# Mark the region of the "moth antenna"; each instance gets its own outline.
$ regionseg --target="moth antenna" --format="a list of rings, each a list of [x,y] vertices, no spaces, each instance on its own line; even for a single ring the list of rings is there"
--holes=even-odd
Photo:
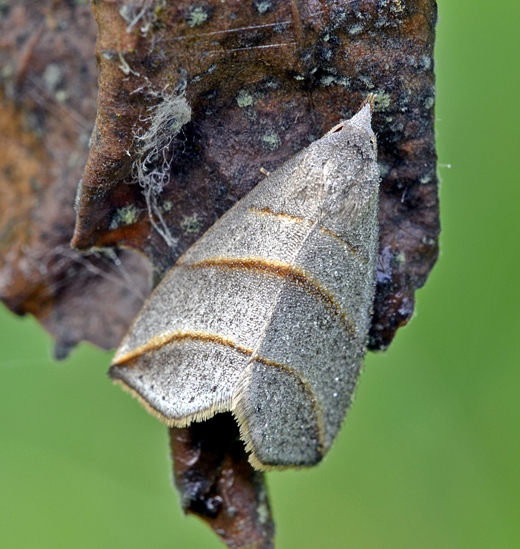
[[[370,106],[372,114],[374,112],[375,102],[378,94],[370,93],[363,102],[360,108],[360,110],[366,105],[368,104]]]
[[[343,120],[332,128],[323,136],[324,138],[342,129],[348,121],[349,120]]]
[[[377,96],[376,94],[370,93],[367,97],[362,103],[358,112],[362,110],[366,105],[369,105],[372,113],[374,112],[374,107]],[[336,132],[342,129],[349,120],[343,120],[328,131],[323,137],[327,137]]]

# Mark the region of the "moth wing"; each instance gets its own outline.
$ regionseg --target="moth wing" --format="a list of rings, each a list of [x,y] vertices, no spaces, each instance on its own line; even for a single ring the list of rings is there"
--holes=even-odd
[[[230,411],[238,382],[250,361],[255,347],[283,282],[279,272],[282,257],[304,237],[309,224],[294,222],[280,226],[280,219],[265,214],[274,205],[284,201],[288,191],[285,182],[300,162],[297,155],[268,177],[212,226],[186,253],[159,284],[138,315],[116,354],[109,375],[137,398],[150,412],[169,425],[181,426],[210,417],[219,412]]]

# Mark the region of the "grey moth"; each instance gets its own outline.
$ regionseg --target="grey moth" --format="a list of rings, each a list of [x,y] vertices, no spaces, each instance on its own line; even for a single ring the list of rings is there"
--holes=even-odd
[[[145,304],[116,353],[109,375],[139,399],[147,409],[168,425],[181,427],[223,412],[233,412],[252,464],[259,469],[317,464],[332,445],[351,402],[364,357],[374,291],[378,235],[378,208],[379,174],[376,155],[376,139],[371,127],[371,102],[367,100],[357,114],[287,161],[259,184],[222,217],[178,260]]]

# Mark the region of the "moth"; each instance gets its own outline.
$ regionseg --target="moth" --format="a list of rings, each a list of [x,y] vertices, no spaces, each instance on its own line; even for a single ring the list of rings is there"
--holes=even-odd
[[[108,375],[138,398],[148,410],[170,426],[184,426],[230,410],[235,417],[251,463],[258,469],[310,466],[319,462],[331,446],[349,407],[365,354],[375,283],[375,271],[378,242],[378,195],[380,178],[376,154],[376,139],[371,127],[373,97],[366,101],[358,113],[300,152],[267,177],[212,226],[178,261],[151,295],[134,322],[116,354]]]

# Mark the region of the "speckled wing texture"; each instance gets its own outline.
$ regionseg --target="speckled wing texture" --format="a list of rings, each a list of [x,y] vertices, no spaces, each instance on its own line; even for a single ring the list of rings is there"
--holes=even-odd
[[[259,469],[317,464],[334,441],[350,403],[362,365],[371,313],[378,234],[377,222],[379,174],[376,156],[376,140],[371,127],[371,107],[368,103],[353,117],[282,165],[232,208],[192,246],[164,278],[141,311],[116,354],[109,375],[136,396],[149,410],[169,425],[182,426],[207,419],[217,413],[231,411],[236,418],[252,464]]]

